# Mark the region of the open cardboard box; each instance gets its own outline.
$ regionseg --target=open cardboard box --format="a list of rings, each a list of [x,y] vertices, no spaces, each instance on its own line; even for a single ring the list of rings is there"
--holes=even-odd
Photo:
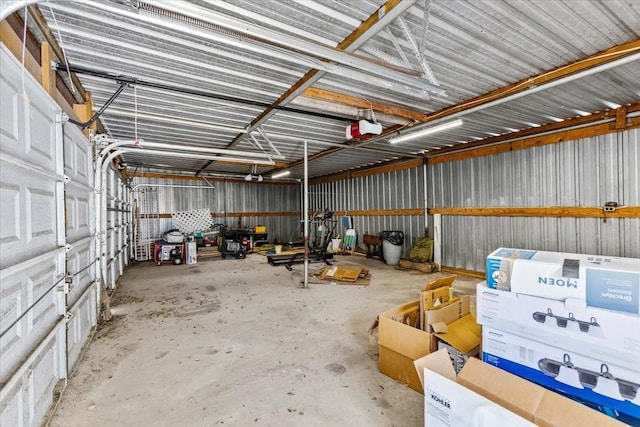
[[[419,300],[384,312],[379,315],[378,337],[379,349],[379,371],[406,384],[413,389],[421,393],[424,391],[412,362],[438,349],[435,334],[417,328],[415,324],[410,325],[393,319],[417,319],[419,312]],[[425,322],[429,325],[440,323],[449,324],[464,316],[470,312],[470,296],[464,296],[456,301],[437,309],[427,311]]]
[[[542,427],[553,426],[573,427],[594,426],[604,427],[623,426],[624,424],[590,408],[546,389],[473,358],[468,361],[457,376],[446,350],[441,350],[423,357],[413,362],[421,385],[425,386],[425,425],[432,427],[446,426],[451,427],[473,426],[480,427],[493,427],[497,425],[516,426],[524,426],[537,425]]]
[[[438,339],[438,343],[437,349],[445,348],[448,352],[456,372],[459,372],[468,359],[479,354],[482,337],[482,327],[477,323],[474,314],[470,313],[448,325],[438,324],[434,325],[435,334]]]
[[[425,316],[425,311],[435,308],[441,304],[448,302],[453,299],[451,287],[457,276],[455,275],[449,276],[433,280],[427,283],[422,291],[420,291],[420,321],[421,329],[428,331]]]

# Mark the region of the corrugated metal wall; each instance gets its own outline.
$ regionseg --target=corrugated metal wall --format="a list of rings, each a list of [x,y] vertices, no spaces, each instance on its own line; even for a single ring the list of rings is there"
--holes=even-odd
[[[325,208],[334,211],[413,209],[424,207],[424,191],[423,168],[421,167],[350,179],[342,181],[319,184],[310,187],[310,207],[312,211]],[[414,237],[423,237],[425,232],[425,220],[424,215],[384,215],[370,216],[354,216],[354,227],[358,235],[358,242],[362,241],[362,234],[377,234],[385,230],[399,230],[404,232],[405,238],[403,254],[407,254]],[[336,233],[344,236],[345,230],[340,220]]]
[[[292,235],[296,235],[299,228],[299,217],[282,215],[250,216],[231,216],[231,214],[265,212],[300,212],[300,186],[280,185],[270,185],[266,183],[251,183],[223,181],[205,181],[135,178],[132,184],[134,188],[139,184],[148,184],[140,187],[133,193],[133,198],[140,199],[142,191],[154,198],[157,203],[139,204],[141,214],[166,214],[197,209],[209,209],[212,214],[222,215],[213,219],[215,223],[223,223],[230,227],[252,227],[266,224],[270,241],[276,240],[280,242],[289,241]],[[171,218],[141,219],[141,221],[156,222],[155,226],[148,223],[149,236],[143,238],[160,238],[163,233],[174,228]]]
[[[625,132],[459,161],[429,165],[427,175],[428,207],[595,207],[613,201],[622,206],[640,206],[640,130]],[[485,257],[496,248],[502,246],[543,250],[631,257],[640,257],[640,218],[611,218],[606,221],[596,218],[507,217],[456,216],[451,215],[442,217],[442,265],[484,272]],[[312,186],[310,192],[310,209],[327,208],[333,210],[378,210],[424,208],[423,168],[410,169]],[[403,230],[406,236],[403,256],[407,254],[412,238],[423,235],[425,225],[423,215],[393,216],[361,216],[355,218],[355,227],[359,234],[376,234],[383,230]],[[429,230],[433,230],[433,220],[429,218]],[[339,226],[339,234],[345,231]]]
[[[640,130],[602,136],[455,162],[437,164],[429,167],[429,207],[586,207],[603,206],[606,202],[615,201],[621,206],[640,206]],[[632,257],[640,257],[640,218],[611,218],[606,221],[596,218],[473,217],[457,216],[443,216],[442,223],[443,250],[442,264],[483,272],[486,254],[501,246],[543,250]]]
[[[428,207],[584,207],[601,206],[612,200],[623,206],[640,206],[640,131],[635,131],[614,134],[453,162],[430,165],[427,170],[427,187]],[[561,218],[444,216],[442,220],[442,265],[484,272],[484,261],[488,253],[501,246],[630,257],[640,257],[640,220],[636,218],[611,218],[606,221],[596,218]],[[412,209],[424,208],[425,190],[422,167],[310,186],[310,210],[326,209],[338,211]],[[157,188],[158,213],[169,213],[180,210],[207,208],[213,213],[296,211],[300,209],[301,192],[299,187],[231,182],[214,182],[214,189]],[[354,216],[354,225],[361,239],[362,234],[376,234],[384,230],[401,230],[406,234],[403,255],[408,254],[413,238],[425,235],[425,220],[423,215]],[[267,225],[270,240],[287,241],[297,239],[298,218],[289,216],[245,217],[230,217],[215,219],[231,227]],[[206,186],[207,182],[155,180],[138,179],[134,183],[170,184],[184,186]],[[159,234],[174,227],[169,219],[159,219]],[[344,235],[345,231],[340,220],[335,234]],[[428,229],[433,230],[431,218]]]

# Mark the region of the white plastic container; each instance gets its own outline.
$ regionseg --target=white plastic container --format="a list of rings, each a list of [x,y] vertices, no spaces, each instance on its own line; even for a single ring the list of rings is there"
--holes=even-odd
[[[395,245],[388,241],[384,240],[382,242],[383,250],[383,254],[386,264],[391,265],[398,265],[401,257],[402,251],[402,245]]]

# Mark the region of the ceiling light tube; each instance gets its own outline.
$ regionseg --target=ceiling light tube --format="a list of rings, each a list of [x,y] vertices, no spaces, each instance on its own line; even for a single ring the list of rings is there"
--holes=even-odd
[[[208,129],[225,131],[235,133],[247,133],[246,129],[215,124],[198,121],[170,117],[152,114],[138,113],[130,112],[118,109],[109,109],[107,114],[124,117],[131,117],[141,119],[155,120],[169,123],[203,128]],[[97,109],[94,108],[92,111]]]
[[[153,156],[161,156],[171,158],[180,158],[195,159],[217,161],[222,161],[244,163],[248,164],[272,166],[276,164],[274,160],[243,158],[239,157],[221,156],[210,155],[195,153],[185,153],[144,149],[136,148],[119,148],[118,151],[122,151],[124,153],[137,153],[146,156],[148,155]]]
[[[165,149],[174,152],[186,152],[209,153],[214,154],[227,155],[270,160],[269,164],[273,164],[272,160],[284,160],[287,158],[282,155],[276,155],[264,153],[225,149],[179,144],[158,143],[141,140],[136,141],[134,140],[114,139],[97,135],[98,141],[107,145],[101,150],[101,156],[118,147],[128,145],[140,149],[145,149],[149,148],[156,149]]]
[[[272,175],[271,178],[274,179],[286,176],[290,174],[290,171],[286,170],[288,171],[283,171]]]
[[[415,132],[410,132],[390,139],[389,143],[393,144],[402,142],[410,140],[428,135],[462,125],[463,123],[462,119],[458,119],[453,121],[445,123],[431,127]]]

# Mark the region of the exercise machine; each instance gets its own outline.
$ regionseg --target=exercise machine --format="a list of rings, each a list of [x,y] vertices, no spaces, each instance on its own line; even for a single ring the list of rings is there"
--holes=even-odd
[[[326,210],[315,212],[311,219],[310,223],[315,226],[314,234],[315,238],[313,242],[309,239],[307,247],[305,249],[308,254],[308,263],[314,263],[324,262],[327,266],[332,264],[328,261],[333,259],[333,254],[327,250],[335,231],[338,222],[333,218],[334,212]],[[305,252],[300,252],[293,254],[271,255],[267,257],[268,263],[274,266],[284,265],[291,272],[293,264],[300,264],[304,262],[305,256]]]

